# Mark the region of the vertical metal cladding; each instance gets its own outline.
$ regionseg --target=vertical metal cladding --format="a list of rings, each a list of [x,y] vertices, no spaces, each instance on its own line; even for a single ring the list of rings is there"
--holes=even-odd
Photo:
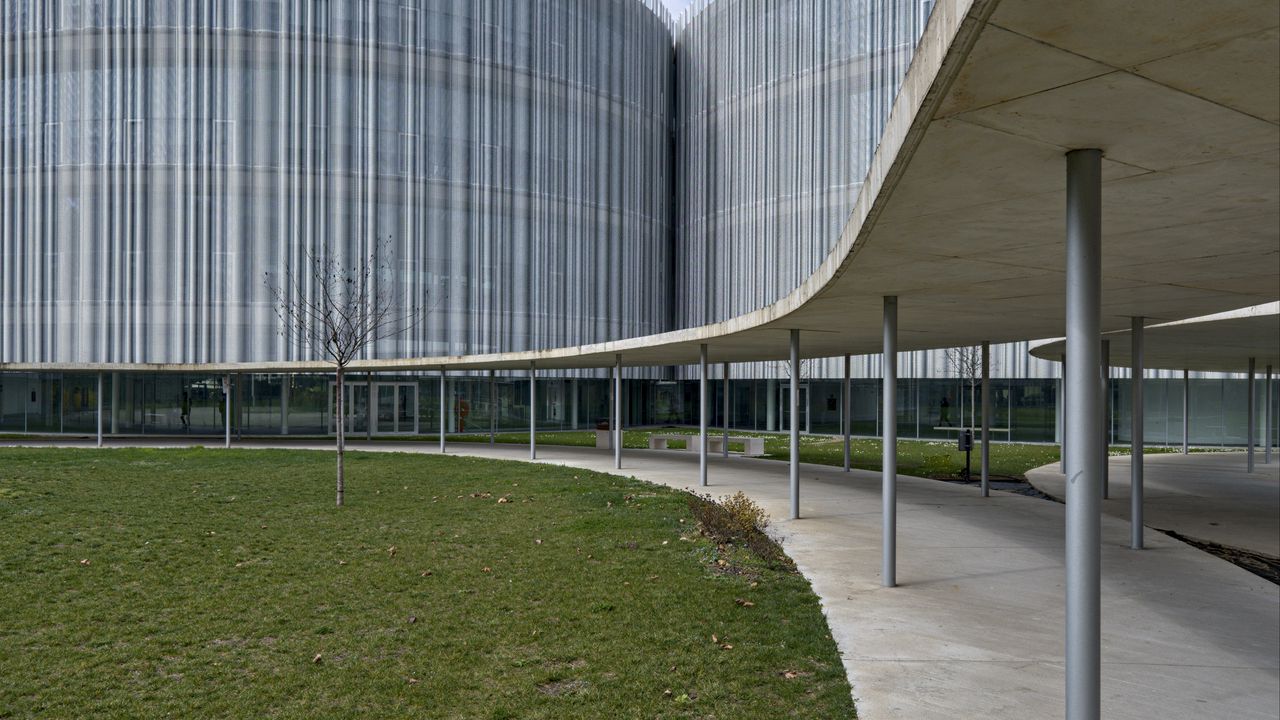
[[[670,316],[670,141],[674,80],[671,33],[666,15],[639,0],[6,0],[0,4],[0,360],[19,362],[198,362],[306,359],[307,353],[282,341],[263,275],[301,264],[307,251],[354,259],[389,241],[397,270],[386,278],[398,296],[433,309],[412,331],[369,353],[381,357],[505,351],[573,345],[664,330]]]
[[[695,326],[719,321],[764,307],[787,295],[815,270],[836,243],[848,219],[933,2],[927,0],[701,0],[692,7],[677,34],[678,98],[677,216],[674,253],[677,281],[676,325]]]

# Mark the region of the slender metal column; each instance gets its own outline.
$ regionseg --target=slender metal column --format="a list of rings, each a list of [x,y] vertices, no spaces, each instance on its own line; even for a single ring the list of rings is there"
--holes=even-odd
[[[842,407],[843,437],[843,467],[845,472],[851,472],[851,425],[852,421],[851,412],[852,403],[851,392],[851,355],[845,354],[844,360],[843,400]]]
[[[1144,347],[1144,318],[1140,316],[1131,318],[1132,367],[1131,400],[1131,549],[1143,549],[1144,459],[1143,455],[1145,443],[1144,430],[1144,384],[1145,370]]]
[[[575,377],[569,379],[570,387],[570,398],[569,402],[570,414],[570,429],[577,430],[579,426],[579,379]]]
[[[708,485],[707,463],[708,445],[708,351],[707,344],[700,344],[699,412],[699,485],[703,487]]]
[[[97,446],[102,447],[102,372],[97,375]]]
[[[489,442],[490,446],[496,445],[496,433],[497,417],[498,411],[496,397],[496,372],[492,369],[488,371],[489,389],[489,403],[490,411],[489,426],[490,424]]]
[[[1105,451],[1094,425],[1102,410],[1095,376],[1099,365],[1101,314],[1101,150],[1075,150],[1067,154],[1066,271],[1066,342],[1068,363],[1065,370],[1066,464],[1068,468],[1066,514],[1066,720],[1097,720],[1100,716],[1100,480]]]
[[[989,497],[990,491],[989,471],[990,467],[990,426],[991,422],[990,371],[990,344],[987,340],[981,344],[981,372],[982,376],[981,403],[981,493],[983,497]]]
[[[727,362],[722,362],[722,383],[723,397],[722,401],[723,411],[723,444],[722,455],[725,459],[729,457],[729,443],[730,431],[729,426],[730,404],[730,364]]]
[[[1263,464],[1270,464],[1272,455],[1272,411],[1272,366],[1268,364],[1265,368],[1265,379],[1264,388],[1265,392],[1264,407],[1264,438],[1263,442],[1264,452]]]
[[[799,384],[801,369],[799,351],[800,331],[793,329],[790,334],[790,396],[789,400],[790,414],[789,467],[790,501],[790,519],[800,519],[799,502]]]
[[[1102,499],[1109,499],[1109,442],[1110,408],[1109,378],[1110,370],[1110,339],[1104,339],[1101,343],[1101,366],[1100,371],[1103,403],[1102,416],[1102,431],[1104,448],[1107,448],[1107,460],[1103,462],[1102,486]]]
[[[372,372],[367,373],[366,427],[366,439],[371,440],[373,436],[374,424],[376,419],[375,406],[376,399],[374,389],[374,382]]]
[[[110,417],[111,421],[110,430],[110,434],[114,435],[118,433],[118,418],[120,375],[119,373],[112,373],[112,380],[110,410]]]
[[[291,376],[283,374],[281,382],[281,436],[288,435],[289,431],[288,415],[289,411],[289,390],[291,382]]]
[[[611,423],[615,464],[616,469],[622,468],[623,422],[622,361],[622,355],[618,353],[615,357],[614,390],[615,401],[613,409],[614,413]]]
[[[1189,412],[1190,407],[1189,384],[1189,369],[1184,369],[1183,374],[1183,387],[1182,410],[1183,419],[1182,436],[1182,454],[1189,454],[1189,425],[1190,421]]]
[[[1251,356],[1248,360],[1247,407],[1247,438],[1246,442],[1247,458],[1247,472],[1252,473],[1254,470],[1255,460],[1254,456],[1256,429],[1255,404],[1255,377],[1256,359]]]
[[[529,439],[530,459],[533,460],[537,458],[536,432],[536,415],[537,409],[536,396],[536,382],[537,376],[535,364],[531,362],[529,372],[530,389],[529,390]]]
[[[882,583],[884,587],[896,587],[896,479],[897,457],[896,394],[897,370],[897,296],[886,296],[884,300],[883,317],[883,381],[881,414],[882,438]]]
[[[439,423],[439,449],[442,454],[446,452],[447,412],[447,384],[446,382],[447,372],[443,367],[440,371],[439,382],[439,412],[440,416]]]
[[[1059,427],[1060,461],[1060,471],[1066,476],[1067,434],[1066,395],[1067,389],[1067,356],[1063,353],[1061,360],[1058,400],[1057,407],[1057,412]]]
[[[232,408],[231,403],[232,399],[231,394],[231,382],[230,375],[223,375],[223,382],[224,408],[224,447],[230,448],[231,444],[231,416]]]

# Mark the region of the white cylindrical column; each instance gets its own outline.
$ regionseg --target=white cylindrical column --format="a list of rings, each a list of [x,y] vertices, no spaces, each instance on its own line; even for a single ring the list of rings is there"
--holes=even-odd
[[[612,444],[614,452],[615,468],[620,469],[622,464],[623,426],[622,420],[623,416],[622,369],[622,355],[618,353],[615,357],[614,382],[614,399],[613,410],[614,416],[611,420],[610,424],[613,440]]]
[[[1273,422],[1272,415],[1273,411],[1272,404],[1272,366],[1268,364],[1265,368],[1265,376],[1264,389],[1265,393],[1264,406],[1264,417],[1263,462],[1268,465],[1271,461],[1272,449]]]
[[[886,587],[896,587],[896,480],[897,452],[896,399],[897,365],[897,297],[888,295],[884,298],[883,319],[883,380],[881,416],[882,436],[882,584]]]
[[[1066,301],[1065,436],[1064,451],[1067,473],[1066,530],[1066,720],[1097,720],[1100,716],[1100,479],[1106,452],[1094,425],[1101,414],[1101,399],[1095,378],[1099,366],[1101,315],[1101,150],[1075,150],[1067,154],[1066,253]]]
[[[981,380],[982,384],[981,395],[981,493],[983,497],[989,497],[990,491],[989,469],[990,465],[990,434],[991,414],[990,373],[990,342],[984,341],[981,346]]]
[[[852,405],[851,390],[851,356],[847,353],[844,357],[843,393],[842,402],[843,459],[843,467],[845,472],[850,472],[852,456],[851,451],[851,425],[852,421],[851,412]]]
[[[280,431],[282,436],[289,434],[289,424],[288,420],[289,410],[289,393],[291,382],[291,375],[282,375],[281,384],[281,416]]]
[[[1144,417],[1145,413],[1144,388],[1145,369],[1143,328],[1144,318],[1140,316],[1131,319],[1131,354],[1132,358],[1131,405],[1131,549],[1143,549],[1144,463]]]
[[[1110,370],[1110,340],[1104,339],[1101,343],[1101,365],[1100,370],[1103,408],[1101,426],[1104,448],[1107,448],[1107,460],[1103,462],[1102,489],[1102,499],[1109,499],[1109,472],[1110,408],[1109,378]]]
[[[103,403],[104,377],[102,371],[97,374],[96,412],[97,438],[97,447],[102,447],[104,443],[103,434]]]
[[[446,452],[447,414],[447,371],[441,368],[439,378],[439,450],[442,454]]]
[[[730,404],[730,364],[727,362],[722,362],[722,390],[723,394],[722,403],[723,444],[722,455],[725,459],[729,457],[729,443],[730,431],[729,426]]]
[[[496,442],[496,431],[498,410],[496,396],[496,372],[492,369],[488,371],[489,391],[489,426],[489,443],[492,447]]]
[[[1255,464],[1255,439],[1256,435],[1255,390],[1255,381],[1256,359],[1251,356],[1248,360],[1247,403],[1247,436],[1246,443],[1247,465],[1247,472],[1253,473]]]
[[[1189,453],[1189,427],[1190,419],[1189,415],[1190,403],[1189,369],[1184,369],[1183,374],[1183,387],[1182,410],[1183,419],[1182,434],[1182,452],[1184,455]]]
[[[232,403],[231,382],[230,375],[223,375],[224,427],[224,447],[229,449],[231,445]]]
[[[789,406],[790,410],[789,451],[790,518],[794,520],[800,518],[799,503],[799,392],[801,368],[799,352],[800,330],[792,329],[790,335],[790,389]]]
[[[708,485],[707,469],[708,421],[708,344],[702,343],[699,349],[700,355],[699,374],[699,485],[704,487]]]
[[[530,384],[529,395],[529,441],[530,459],[534,461],[537,457],[536,430],[537,397],[536,388],[537,373],[536,375],[536,367],[531,361],[529,372],[529,380]]]

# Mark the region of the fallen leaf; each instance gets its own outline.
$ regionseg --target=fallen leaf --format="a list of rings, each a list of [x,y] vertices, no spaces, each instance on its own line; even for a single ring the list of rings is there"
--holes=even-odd
[[[745,599],[739,598],[735,599],[735,603],[740,606],[746,608],[754,607],[755,603]]]
[[[338,563],[340,566],[345,565],[348,563],[344,560],[338,560]]]
[[[711,638],[711,642],[714,643],[718,644],[719,643],[719,639],[717,635],[713,634],[712,634]]]
[[[412,624],[416,623],[417,618],[413,615],[408,616],[408,621],[411,625]]]
[[[313,657],[312,662],[315,664],[320,664],[323,658],[321,653],[318,653]]]
[[[539,545],[543,544],[543,541],[540,539],[535,539],[535,544]]]
[[[789,670],[781,673],[782,676],[786,679],[793,679],[799,676],[799,673]]]
[[[498,498],[497,503],[500,504],[506,504],[511,503],[510,497],[506,496]]]
[[[91,564],[90,560],[86,558],[87,559],[80,559],[79,564],[83,566],[87,566]]]
[[[413,684],[417,684],[418,680],[415,678],[410,677],[409,679],[408,677],[408,683],[412,685]]]
[[[398,550],[396,546],[392,546],[387,549],[389,557],[394,557]]]
[[[728,643],[724,643],[720,645],[720,646],[722,650],[732,650],[734,646]]]
[[[433,575],[432,571],[428,570],[421,572],[421,577],[427,577]]]
[[[486,566],[482,568],[482,572],[486,573],[490,573],[491,572],[491,568],[487,566]]]

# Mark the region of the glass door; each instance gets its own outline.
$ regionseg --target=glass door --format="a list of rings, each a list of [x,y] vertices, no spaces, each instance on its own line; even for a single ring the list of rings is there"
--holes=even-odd
[[[781,425],[777,430],[787,432],[790,428],[790,386],[789,381],[780,381],[778,385],[779,390],[778,403]],[[808,383],[801,383],[798,388],[799,424],[800,432],[807,434],[810,432],[810,420],[808,408],[809,388]]]

